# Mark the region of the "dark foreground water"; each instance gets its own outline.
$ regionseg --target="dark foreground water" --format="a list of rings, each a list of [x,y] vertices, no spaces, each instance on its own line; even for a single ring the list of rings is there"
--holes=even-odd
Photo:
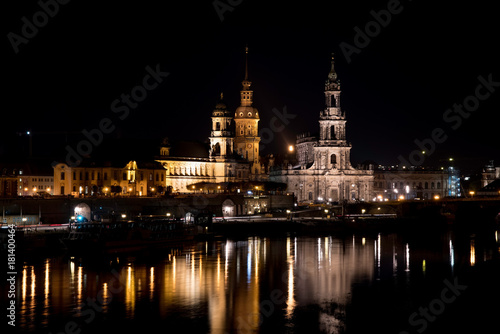
[[[17,286],[17,331],[43,333],[142,333],[150,332],[173,333],[449,333],[457,332],[480,333],[500,333],[500,253],[499,232],[493,229],[478,233],[449,231],[389,234],[353,235],[326,234],[314,236],[251,237],[241,240],[227,239],[189,244],[180,249],[171,249],[131,256],[107,256],[88,258],[60,256],[26,258]]]

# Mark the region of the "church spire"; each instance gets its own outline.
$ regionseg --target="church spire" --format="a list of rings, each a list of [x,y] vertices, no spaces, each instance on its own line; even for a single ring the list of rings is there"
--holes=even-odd
[[[325,90],[340,90],[340,80],[338,80],[337,74],[335,70],[334,63],[334,53],[332,53],[331,56],[331,68],[329,74],[328,73],[328,78],[325,83]]]
[[[332,81],[336,81],[337,77],[337,75],[335,71],[334,64],[334,53],[332,53],[331,56],[331,69],[328,76],[328,79]]]
[[[248,46],[246,46],[245,49],[245,77],[243,81],[242,80],[243,90],[245,91],[249,91],[250,89],[251,82],[248,79]]]
[[[246,45],[245,50],[246,57],[245,58],[245,76],[244,80],[247,81],[248,81],[248,45]]]

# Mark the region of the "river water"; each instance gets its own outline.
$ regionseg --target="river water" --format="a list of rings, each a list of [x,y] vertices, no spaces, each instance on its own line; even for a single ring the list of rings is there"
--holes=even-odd
[[[156,331],[167,333],[443,333],[458,331],[499,333],[498,318],[500,311],[500,254],[499,231],[494,229],[476,233],[452,231],[356,234],[327,234],[300,236],[291,234],[269,237],[260,236],[191,243],[179,248],[132,255],[92,257],[74,257],[70,255],[27,257],[17,285],[17,331],[43,333],[132,333]]]

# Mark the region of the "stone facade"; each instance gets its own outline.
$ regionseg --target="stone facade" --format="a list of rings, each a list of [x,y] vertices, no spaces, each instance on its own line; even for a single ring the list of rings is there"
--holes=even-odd
[[[427,199],[442,198],[449,195],[450,188],[449,181],[449,175],[448,171],[436,170],[376,170],[374,178],[374,191],[372,201],[396,200]]]
[[[352,167],[350,160],[351,144],[346,141],[346,116],[340,107],[341,89],[334,67],[334,61],[332,56],[331,69],[325,84],[325,107],[319,116],[319,124],[320,132],[318,138],[306,134],[297,136],[296,148],[298,164],[291,168],[272,171],[269,178],[274,181],[288,184],[288,191],[295,194],[299,203],[354,201],[367,201],[371,199],[373,183],[373,170],[363,170]]]

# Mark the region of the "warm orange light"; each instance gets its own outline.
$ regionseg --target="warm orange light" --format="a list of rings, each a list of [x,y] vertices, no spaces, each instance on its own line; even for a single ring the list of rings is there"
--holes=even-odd
[[[292,145],[291,144],[288,148],[289,152],[293,152],[294,150],[294,146]]]
[[[434,198],[435,200],[439,200],[440,198],[440,196],[439,195],[435,195]]]

